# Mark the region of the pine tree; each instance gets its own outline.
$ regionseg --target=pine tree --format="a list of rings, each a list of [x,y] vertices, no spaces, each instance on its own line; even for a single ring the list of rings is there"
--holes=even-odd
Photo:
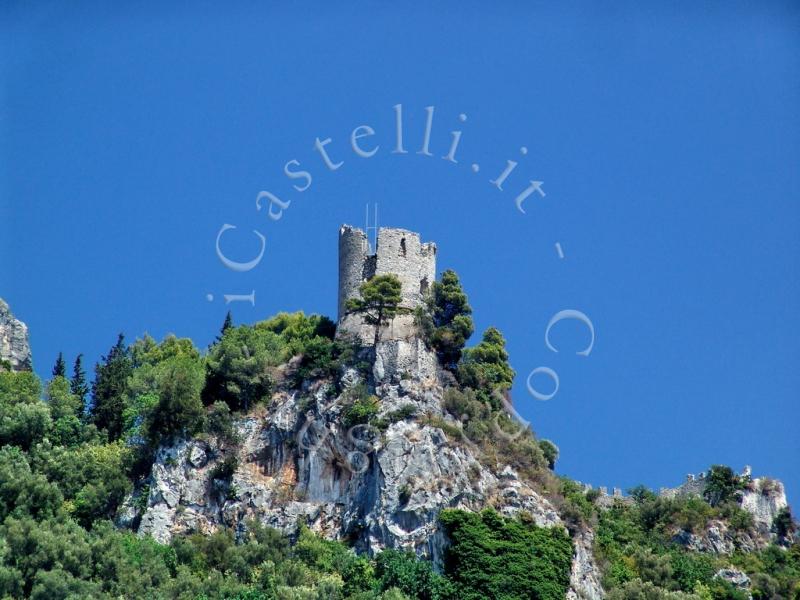
[[[436,352],[442,366],[451,371],[455,371],[466,342],[473,333],[474,327],[471,308],[458,276],[453,270],[447,270],[442,275],[440,282],[434,282],[430,294],[427,296],[425,306],[417,311],[417,322],[423,331],[424,339]]]
[[[231,312],[229,310],[226,315],[226,317],[220,331],[220,336],[224,335],[227,330],[233,326],[233,321]]]
[[[361,298],[352,298],[348,300],[346,307],[348,311],[363,313],[366,323],[375,326],[374,344],[376,348],[380,337],[380,328],[389,323],[398,313],[404,310],[399,306],[402,300],[401,291],[401,283],[395,274],[387,274],[385,275],[376,275],[366,282],[361,284],[360,289]]]
[[[86,375],[82,363],[82,354],[79,354],[76,359],[73,368],[73,373],[70,382],[70,392],[81,400],[84,405],[86,396],[89,390],[86,380]]]
[[[110,441],[118,439],[121,435],[124,428],[123,412],[125,408],[127,391],[127,381],[133,370],[129,349],[124,342],[124,335],[120,333],[117,342],[103,359],[95,368],[95,379],[92,386],[93,400],[91,411],[92,422],[100,429],[106,430]]]
[[[234,326],[232,315],[230,309],[226,315],[225,319],[219,333],[215,338],[213,342],[209,345],[209,349],[215,344],[221,342],[223,338],[226,331]]]
[[[52,375],[55,379],[55,377],[65,377],[66,372],[66,368],[62,352],[59,352],[58,356],[52,371]]]

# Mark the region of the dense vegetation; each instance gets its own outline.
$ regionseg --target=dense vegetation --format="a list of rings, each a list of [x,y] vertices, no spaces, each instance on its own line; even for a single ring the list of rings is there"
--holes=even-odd
[[[462,600],[483,600],[487,598],[502,600],[533,598],[541,600],[559,600],[564,598],[569,584],[572,555],[572,544],[566,532],[560,528],[540,528],[529,522],[504,518],[491,510],[485,510],[479,514],[453,510],[444,510],[439,517],[452,542],[446,551],[445,570],[455,584],[456,596]]]
[[[343,544],[322,540],[303,527],[295,541],[253,522],[247,524],[246,533],[235,539],[232,531],[178,536],[167,546],[114,527],[110,521],[123,497],[132,489],[141,450],[158,438],[205,427],[221,409],[197,411],[204,367],[195,350],[184,341],[169,338],[160,345],[146,339],[123,351],[132,363],[118,439],[113,439],[86,415],[64,376],[58,375],[48,384],[43,401],[37,376],[29,372],[0,374],[0,419],[5,443],[0,450],[0,597],[48,599],[83,598],[289,599],[326,598],[455,600],[464,597],[481,597],[482,591],[463,596],[473,586],[504,586],[506,576],[486,550],[493,547],[505,550],[516,571],[524,573],[526,561],[532,558],[546,565],[552,556],[561,582],[569,566],[569,541],[562,533],[540,530],[531,525],[484,512],[480,528],[456,511],[448,512],[446,524],[458,541],[448,563],[470,565],[466,571],[450,568],[445,575],[436,575],[429,563],[404,552],[386,551],[373,560],[357,556]],[[484,562],[491,564],[489,580],[470,581],[470,574]],[[153,414],[184,414],[188,419],[155,420]],[[529,592],[496,597],[556,597]],[[537,577],[536,585],[545,585],[549,576],[543,571]]]
[[[295,540],[252,522],[235,538],[232,531],[177,536],[166,546],[112,525],[123,499],[136,487],[145,488],[155,448],[181,437],[210,433],[236,445],[235,415],[268,398],[279,381],[332,376],[345,364],[363,368],[354,345],[334,339],[334,323],[323,317],[284,313],[252,326],[235,326],[228,315],[217,339],[203,356],[189,340],[169,336],[159,343],[147,336],[128,346],[122,334],[96,366],[92,386],[88,386],[81,356],[75,360],[69,380],[63,356],[59,356],[45,388],[32,372],[0,372],[0,597],[5,598],[279,598],[283,599],[330,598],[454,600],[463,597],[483,597],[485,584],[496,590],[505,586],[505,575],[485,548],[504,549],[521,574],[528,560],[555,560],[558,587],[569,569],[570,541],[560,532],[556,534],[486,511],[479,527],[449,510],[447,526],[458,540],[447,564],[465,563],[475,571],[484,560],[492,573],[488,580],[470,581],[468,572],[449,568],[441,575],[434,572],[430,563],[407,553],[387,549],[373,560],[357,556],[345,545],[320,539],[302,526]],[[396,420],[418,416],[411,404],[377,422],[377,399],[361,384],[347,389],[342,420],[348,425],[371,422],[383,427]],[[550,598],[543,584],[551,575],[542,573],[535,582],[517,581],[517,590],[498,597]],[[486,352],[478,351],[470,364],[476,373],[492,371]],[[215,480],[223,481],[236,468],[234,455],[220,462]],[[397,312],[379,306],[375,324]]]
[[[485,598],[553,600],[564,597],[569,581],[573,542],[563,528],[538,528],[525,513],[512,520],[489,509],[477,514],[445,509],[439,519],[449,538],[441,574],[413,554],[388,549],[373,559],[358,556],[344,544],[321,539],[302,525],[292,539],[252,521],[235,532],[178,535],[166,546],[113,525],[121,503],[135,488],[144,492],[156,448],[185,436],[215,435],[225,450],[239,445],[235,417],[268,399],[279,384],[299,385],[305,379],[327,378],[337,386],[345,364],[367,374],[370,366],[356,344],[335,338],[335,324],[324,316],[282,313],[258,324],[236,326],[228,314],[217,339],[202,353],[189,340],[169,336],[159,343],[146,335],[129,346],[122,335],[96,365],[90,386],[80,354],[68,378],[66,361],[60,353],[45,385],[31,372],[9,372],[0,366],[0,598],[54,599],[113,598],[236,599],[476,600]],[[413,418],[442,429],[455,444],[469,445],[491,468],[509,464],[555,503],[570,534],[592,525],[596,532],[595,549],[611,599],[690,598],[700,600],[745,598],[742,592],[713,575],[722,567],[734,566],[750,574],[754,598],[800,598],[800,546],[790,544],[796,526],[788,509],[776,517],[773,530],[782,545],[724,558],[685,550],[673,541],[674,531],[701,532],[712,519],[724,519],[735,531],[748,532],[753,520],[739,505],[742,491],[751,483],[725,467],[712,467],[704,497],[661,499],[642,487],[630,492],[636,502],[600,509],[596,494],[552,473],[559,449],[510,418],[513,373],[501,332],[490,326],[474,347],[465,346],[474,329],[469,303],[456,274],[448,270],[434,286],[416,318],[427,344],[437,353],[449,382],[443,397],[445,417],[419,413],[412,403],[380,416],[380,401],[365,383],[341,389],[343,426],[370,424],[381,431],[396,421]],[[349,309],[363,313],[377,331],[401,311],[399,280],[390,276],[367,281]],[[216,464],[213,478],[219,494],[231,494],[230,478],[237,466],[235,453],[228,453]]]
[[[642,486],[631,490],[634,504],[616,503],[608,509],[596,512],[596,553],[604,572],[603,584],[612,599],[639,598],[689,598],[705,600],[720,599],[745,600],[748,594],[715,575],[720,569],[735,567],[747,573],[751,580],[751,593],[754,598],[800,598],[800,546],[788,544],[788,539],[777,538],[784,546],[773,544],[758,552],[735,551],[732,556],[719,556],[709,553],[688,551],[674,541],[674,532],[683,531],[701,534],[713,519],[724,519],[730,528],[748,534],[753,526],[752,516],[740,508],[735,495],[743,484],[728,467],[716,466],[710,470],[711,489],[707,490],[706,497],[684,496],[671,499],[658,497]]]

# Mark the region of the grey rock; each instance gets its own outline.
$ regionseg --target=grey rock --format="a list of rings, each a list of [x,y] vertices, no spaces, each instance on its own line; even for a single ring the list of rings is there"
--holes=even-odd
[[[191,465],[196,468],[202,468],[207,462],[207,456],[204,448],[197,446],[193,446],[189,454],[188,460]]]
[[[788,505],[783,484],[779,481],[766,478],[753,479],[748,489],[744,492],[741,502],[742,508],[751,514],[758,532],[763,535],[770,535],[773,521],[780,511]]]
[[[13,316],[7,303],[0,297],[0,360],[9,363],[13,371],[32,370],[32,359],[29,341],[28,327],[24,323]]]
[[[739,589],[748,589],[750,586],[750,578],[743,572],[733,568],[725,568],[720,570],[715,574],[715,578],[719,578],[729,582]]]

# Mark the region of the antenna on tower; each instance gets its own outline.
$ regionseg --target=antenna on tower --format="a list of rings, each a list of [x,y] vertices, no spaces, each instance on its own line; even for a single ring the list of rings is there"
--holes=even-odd
[[[366,236],[367,251],[370,253],[377,251],[378,221],[378,204],[374,203],[373,225],[370,227],[370,216],[369,203],[367,203],[366,208],[365,230]],[[373,231],[373,244],[370,243],[370,231]]]

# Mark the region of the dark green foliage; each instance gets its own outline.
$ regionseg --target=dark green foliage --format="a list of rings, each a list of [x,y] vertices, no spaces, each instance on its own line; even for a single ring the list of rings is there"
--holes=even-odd
[[[219,336],[217,337],[217,341],[221,340],[222,337],[226,331],[234,325],[231,311],[228,310],[222,326],[221,327]]]
[[[165,361],[158,377],[158,401],[146,416],[145,426],[148,438],[153,447],[177,437],[184,437],[200,430],[205,412],[200,397],[204,382],[204,373],[201,363],[196,359],[179,357]]]
[[[558,447],[551,441],[546,439],[539,440],[539,445],[550,470],[554,469],[559,453]]]
[[[58,356],[54,365],[52,372],[52,377],[65,377],[66,373],[66,367],[62,352],[59,352]]]
[[[377,556],[375,573],[379,580],[381,590],[397,589],[411,599],[428,600],[442,600],[451,599],[455,600],[461,596],[455,596],[455,587],[445,578],[435,573],[429,562],[421,561],[412,553],[389,549],[384,551]]]
[[[109,352],[95,368],[95,378],[92,388],[93,400],[91,410],[91,419],[98,429],[107,431],[108,439],[112,441],[120,438],[124,429],[124,423],[123,412],[126,406],[127,392],[127,380],[133,372],[133,365],[128,347],[124,344],[124,336],[120,333],[116,344],[111,348]]]
[[[361,298],[352,298],[348,300],[346,307],[348,311],[362,313],[367,323],[375,327],[374,345],[377,345],[380,337],[380,328],[387,324],[400,312],[401,292],[401,283],[395,274],[391,274],[385,275],[376,275],[360,286],[360,292]]]
[[[540,528],[530,523],[503,517],[492,510],[485,510],[478,514],[445,509],[439,517],[451,541],[445,556],[445,572],[454,582],[459,600],[516,599],[563,600],[568,589],[572,556],[572,544],[566,532],[560,528]]]
[[[50,482],[42,474],[34,472],[31,468],[26,455],[18,448],[7,446],[0,449],[0,522],[10,515],[24,516],[28,515],[38,518],[47,518],[57,513],[63,501],[63,496],[58,487]]]
[[[231,445],[235,445],[239,443],[239,437],[234,426],[234,421],[230,409],[226,403],[221,401],[216,401],[210,408],[207,415],[206,424],[206,430],[210,433],[218,437],[224,444]]]
[[[713,577],[717,569],[716,564],[716,558],[707,554],[683,551],[675,549],[670,552],[672,575],[671,579],[677,584],[677,588],[683,591],[690,592],[694,589],[696,582],[707,584],[711,583]]]
[[[560,493],[564,500],[560,510],[561,516],[570,532],[576,532],[583,526],[591,522],[595,512],[594,507],[588,496],[578,484],[565,477],[560,478],[561,488]]]
[[[791,510],[788,506],[781,509],[774,519],[772,525],[772,529],[781,540],[791,540],[792,537],[796,530],[796,523],[795,525],[792,515]]]
[[[442,275],[440,282],[434,282],[425,303],[425,307],[417,311],[417,322],[427,343],[435,350],[442,366],[452,371],[456,368],[466,342],[474,331],[474,324],[471,316],[472,311],[457,275],[453,270],[447,270]]]
[[[300,361],[295,374],[295,382],[299,384],[304,378],[333,376],[341,367],[344,356],[350,352],[347,342],[334,340],[336,326],[329,318],[318,315],[305,316],[303,312],[294,313],[281,313],[270,319],[257,324],[256,328],[270,331],[279,335],[285,343],[284,362],[294,357],[300,356]]]
[[[71,393],[69,383],[63,376],[59,376],[51,380],[47,386],[45,393],[45,398],[50,410],[50,414],[53,420],[57,420],[66,417],[73,417],[77,418],[81,416],[83,407],[80,399]]]
[[[274,379],[272,375],[273,369],[282,362],[284,355],[284,342],[279,335],[267,329],[260,329],[244,325],[227,329],[221,341],[213,346],[207,357],[207,370],[206,383],[203,393],[204,404],[210,404],[218,400],[226,402],[232,410],[247,409],[252,405],[265,399],[271,392]]]
[[[211,479],[214,479],[224,481],[230,481],[238,466],[238,459],[232,455],[226,457],[220,462],[214,466],[210,474]]]
[[[82,363],[83,354],[79,354],[76,358],[73,367],[73,373],[70,382],[70,392],[77,397],[80,401],[82,409],[84,407],[86,396],[89,390],[86,380],[86,375]]]
[[[632,498],[639,504],[641,504],[647,501],[652,501],[656,499],[657,495],[650,489],[643,485],[639,485],[632,488],[627,491],[628,495]]]
[[[488,402],[495,408],[499,408],[500,404],[494,394],[496,390],[504,392],[511,388],[515,374],[508,362],[508,354],[505,349],[505,340],[500,332],[496,328],[490,327],[484,333],[481,342],[475,346],[464,351],[462,359],[458,367],[458,380],[464,386],[474,389],[478,395],[481,401]]]
[[[134,457],[132,449],[119,441],[109,444],[86,443],[73,448],[55,447],[46,442],[37,446],[32,454],[32,461],[37,471],[46,476],[48,480],[56,484],[66,500],[65,511],[87,527],[96,519],[111,518],[124,497],[133,487],[128,475]]]
[[[739,491],[743,488],[743,483],[730,467],[722,465],[713,465],[708,472],[704,494],[705,499],[713,506],[718,505],[730,500],[735,500]]]

